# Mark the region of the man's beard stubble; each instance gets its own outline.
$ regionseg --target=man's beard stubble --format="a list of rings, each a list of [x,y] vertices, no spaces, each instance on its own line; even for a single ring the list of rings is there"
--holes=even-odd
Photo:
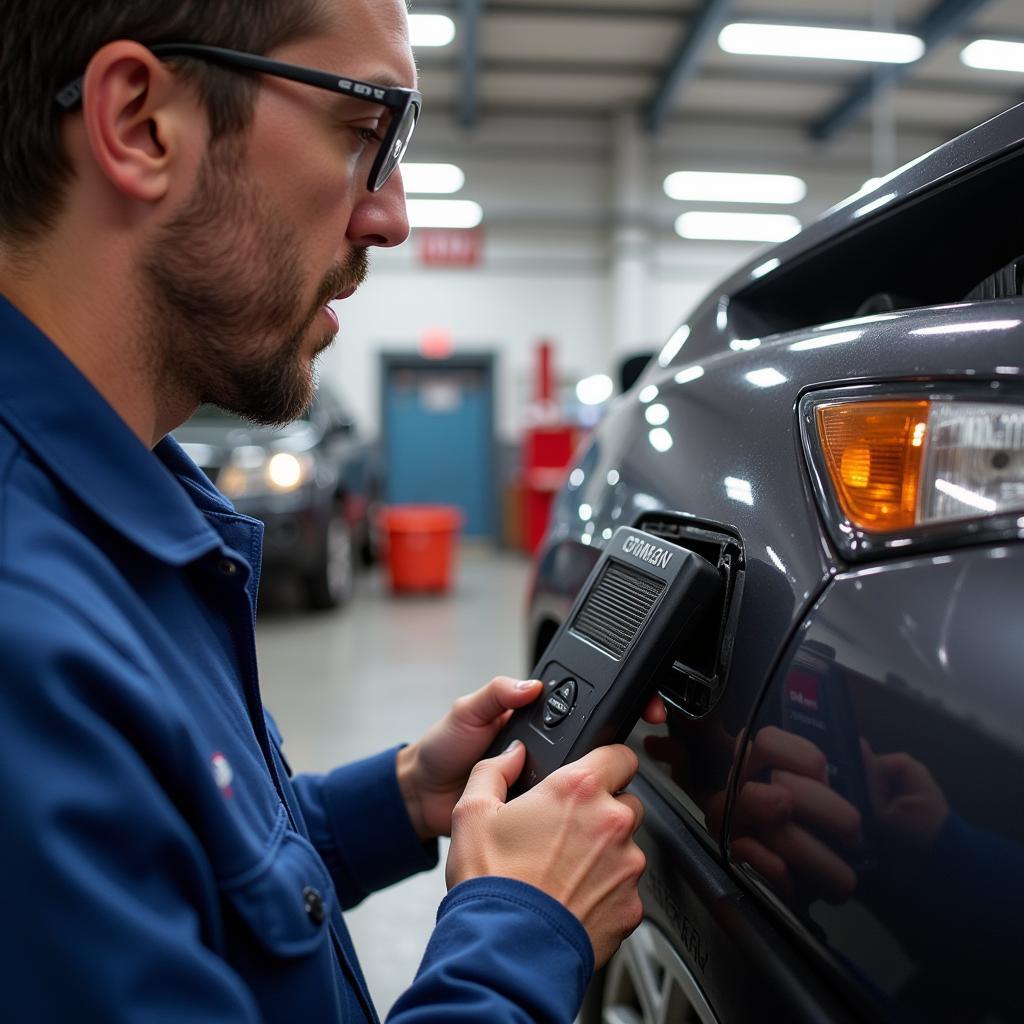
[[[146,327],[159,388],[218,406],[261,425],[288,423],[308,408],[317,382],[313,358],[303,355],[310,329],[321,308],[334,296],[363,282],[369,269],[366,248],[354,249],[345,262],[332,266],[321,283],[311,309],[304,313],[298,306],[304,293],[299,240],[281,216],[275,216],[259,187],[238,173],[245,165],[244,141],[231,139],[215,143],[202,166],[194,191],[181,212],[161,230],[143,255],[140,271],[151,310]],[[334,331],[325,331],[314,348],[318,354],[332,342]]]

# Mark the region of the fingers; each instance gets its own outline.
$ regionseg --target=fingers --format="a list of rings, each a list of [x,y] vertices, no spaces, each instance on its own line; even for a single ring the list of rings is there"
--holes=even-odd
[[[772,782],[789,793],[791,797],[794,817],[804,823],[835,838],[848,847],[855,847],[861,842],[861,814],[851,803],[830,788],[812,779],[786,771],[774,771],[772,775]]]
[[[811,741],[773,726],[767,726],[758,732],[750,748],[745,770],[746,777],[755,777],[767,768],[785,770],[827,783],[827,760],[823,752]]]
[[[550,776],[556,783],[568,788],[570,796],[575,795],[585,799],[595,795],[599,790],[616,795],[631,782],[639,767],[638,757],[628,746],[616,744],[597,748],[578,760],[562,767]]]
[[[459,803],[465,805],[471,805],[504,803],[507,799],[509,787],[515,782],[522,770],[525,760],[525,748],[521,741],[515,739],[503,753],[495,757],[479,761],[472,770]]]
[[[856,887],[856,875],[852,867],[825,844],[802,828],[789,824],[776,831],[770,841],[771,848],[783,861],[792,877],[800,881],[800,885],[829,902],[838,903],[848,899]]]
[[[538,680],[518,680],[505,676],[498,676],[476,691],[455,701],[452,712],[457,720],[467,725],[477,727],[490,725],[509,709],[516,709],[529,703],[539,695],[544,685]]]
[[[752,782],[743,785],[738,794],[733,815],[733,831],[739,833],[754,832],[774,828],[788,821],[792,815],[794,807],[794,801],[790,792],[781,785]],[[724,812],[724,795],[720,812]]]
[[[649,724],[656,725],[665,723],[667,720],[667,711],[664,703],[660,696],[656,693],[649,700],[642,714],[642,718]]]
[[[775,890],[788,900],[792,897],[792,881],[786,865],[782,858],[751,837],[741,837],[730,844],[730,853],[735,862],[748,865],[756,872]]]
[[[644,808],[642,803],[634,794],[625,793],[618,796],[614,799],[631,809],[634,815],[634,824],[631,831],[631,835],[635,835],[643,823],[644,817]]]

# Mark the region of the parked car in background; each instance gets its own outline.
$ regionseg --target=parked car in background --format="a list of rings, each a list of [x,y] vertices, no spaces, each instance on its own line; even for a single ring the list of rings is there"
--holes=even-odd
[[[372,448],[359,438],[351,416],[337,398],[321,384],[309,410],[300,419],[280,428],[259,427],[213,406],[203,406],[174,436],[240,513],[264,521],[263,578],[295,577],[310,608],[325,609],[343,604],[351,596],[357,564],[372,558],[372,515],[378,501],[380,475]]]
[[[531,600],[531,652],[538,659],[616,526],[633,525],[703,555],[720,570],[724,587],[693,643],[667,650],[655,683],[670,710],[666,726],[639,725],[628,740],[642,762],[634,788],[647,809],[638,840],[649,858],[642,886],[646,919],[594,983],[584,1021],[847,1021],[1010,1022],[1024,1016],[1021,925],[1024,914],[1024,304],[1024,224],[1018,212],[1024,169],[1024,108],[1018,107],[896,172],[738,272],[710,295],[593,432],[559,495],[537,561]]]

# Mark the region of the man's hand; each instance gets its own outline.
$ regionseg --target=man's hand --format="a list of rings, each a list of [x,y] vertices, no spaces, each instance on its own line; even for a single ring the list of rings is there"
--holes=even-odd
[[[809,740],[771,725],[758,732],[747,754],[732,820],[732,856],[751,865],[784,898],[822,899],[834,903],[844,902],[854,891],[857,879],[853,868],[822,837],[841,848],[854,850],[860,842],[861,818],[857,808],[829,787],[827,780],[827,760],[823,752]],[[712,797],[707,808],[710,828],[719,835],[725,807],[725,793]],[[757,781],[767,771],[767,781]]]
[[[514,710],[535,700],[544,688],[539,680],[520,680],[499,676],[472,694],[459,698],[441,721],[432,726],[420,741],[398,751],[397,775],[401,793],[418,836],[424,840],[451,834],[452,812],[466,784],[473,767],[486,752]],[[644,711],[644,718],[653,724],[664,722],[667,714],[660,699],[655,694]]]
[[[861,748],[878,826],[893,855],[906,859],[908,867],[935,842],[950,812],[949,803],[926,766],[906,753],[875,754],[866,740],[861,739]]]
[[[637,885],[647,862],[632,837],[643,819],[643,808],[637,797],[619,792],[631,781],[639,765],[636,755],[624,745],[604,746],[557,770],[526,793],[506,804],[508,788],[522,772],[526,748],[517,740],[505,753],[476,765],[453,815],[452,841],[445,874],[449,888],[467,879],[491,875],[516,879],[534,885],[560,902],[581,921],[591,940],[598,968],[604,964],[644,916]]]

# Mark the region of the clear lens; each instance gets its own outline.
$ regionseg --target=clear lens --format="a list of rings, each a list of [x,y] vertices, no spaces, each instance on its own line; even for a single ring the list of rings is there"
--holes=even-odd
[[[384,154],[374,187],[374,191],[379,190],[386,182],[405,155],[415,127],[418,111],[416,103],[411,103],[406,110],[400,122],[396,131],[388,144],[388,152]]]
[[[936,401],[931,403],[925,458],[919,495],[918,522],[922,524],[942,520],[975,517],[1024,508],[1024,407],[1004,404]]]

